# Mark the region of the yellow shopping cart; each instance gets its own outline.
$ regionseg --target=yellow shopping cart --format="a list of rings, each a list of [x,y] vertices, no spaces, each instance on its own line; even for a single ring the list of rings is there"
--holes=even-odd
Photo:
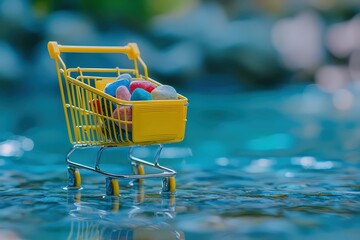
[[[50,57],[55,60],[56,67],[68,134],[72,146],[66,157],[68,165],[68,188],[81,189],[81,180],[79,169],[91,170],[106,176],[106,195],[119,195],[119,188],[118,179],[129,179],[140,182],[145,178],[162,177],[162,192],[174,192],[176,188],[175,179],[176,171],[159,164],[159,157],[164,144],[182,141],[184,137],[188,102],[187,98],[179,94],[175,100],[127,101],[119,99],[105,93],[104,89],[107,84],[113,82],[122,74],[126,73],[131,75],[133,80],[143,80],[151,82],[158,86],[162,84],[149,78],[146,65],[141,58],[137,44],[133,43],[121,47],[99,46],[74,46],[62,45],[52,41],[47,44]],[[133,68],[85,68],[81,67],[67,68],[61,56],[62,53],[81,53],[126,54]],[[111,147],[129,147],[128,157],[132,164],[133,174],[119,174],[105,171],[101,169],[101,157],[104,150]],[[71,154],[77,149],[84,149],[91,147],[98,147],[98,153],[93,166],[85,165],[70,159]],[[135,146],[143,146],[146,145],[158,145],[153,163],[134,156],[133,151]],[[125,116],[116,118],[111,114],[116,110],[122,108],[126,110],[121,113]],[[157,173],[145,174],[144,165],[158,170]],[[130,114],[127,109],[131,109],[131,117],[125,115]]]

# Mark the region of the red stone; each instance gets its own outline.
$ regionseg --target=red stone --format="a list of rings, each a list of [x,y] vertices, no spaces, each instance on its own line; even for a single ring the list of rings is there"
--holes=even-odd
[[[93,99],[94,100],[90,100],[88,103],[90,107],[90,110],[96,112],[94,113],[102,114],[101,107],[101,105],[99,99]]]
[[[151,92],[155,87],[156,89],[156,85],[154,83],[147,81],[143,80],[140,80],[136,81],[132,81],[130,84],[130,92],[133,93],[133,91],[137,88],[141,88],[147,91],[147,92],[151,93]]]

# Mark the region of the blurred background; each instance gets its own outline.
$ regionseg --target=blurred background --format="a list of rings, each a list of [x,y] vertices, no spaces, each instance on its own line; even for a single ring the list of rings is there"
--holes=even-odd
[[[42,85],[46,83],[55,85],[54,81],[49,81],[54,75],[53,66],[46,53],[45,43],[51,39],[63,44],[83,44],[118,45],[133,41],[138,43],[153,75],[177,85],[193,91],[201,91],[204,83],[217,91],[230,92],[277,87],[282,84],[317,83],[329,91],[344,83],[359,78],[359,47],[360,29],[359,2],[352,0],[307,0],[301,1],[267,0],[245,1],[226,0],[180,1],[147,0],[131,1],[105,1],[101,2],[89,0],[64,1],[40,0],[2,0],[0,5],[1,17],[1,56],[0,75],[2,88],[15,87],[32,79],[31,84]]]
[[[207,149],[219,140],[223,141],[225,146],[216,148],[219,156],[224,155],[221,149],[233,144],[232,151],[237,152],[239,148],[247,148],[260,137],[268,144],[273,134],[286,142],[279,148],[290,146],[294,135],[291,131],[310,135],[317,139],[321,138],[321,123],[307,121],[306,114],[327,117],[329,112],[335,112],[334,118],[354,115],[358,106],[357,93],[360,88],[360,2],[353,0],[263,0],[247,1],[225,0],[193,0],[173,1],[153,0],[123,1],[63,0],[0,0],[0,86],[1,106],[0,131],[5,139],[12,135],[29,137],[45,149],[53,149],[46,145],[52,143],[54,147],[63,146],[58,142],[64,138],[65,126],[62,111],[54,62],[48,57],[47,42],[52,41],[72,45],[125,45],[129,42],[137,42],[144,60],[147,64],[152,78],[175,87],[179,92],[188,95],[192,106],[189,110],[188,138],[186,143],[199,151],[199,155],[208,153]],[[289,127],[280,119],[278,113],[300,123],[295,130]],[[87,65],[87,58],[77,58],[73,65]],[[99,65],[106,61],[115,64],[113,59],[98,59]],[[198,139],[213,139],[208,143],[200,143]],[[45,142],[50,133],[55,137]]]

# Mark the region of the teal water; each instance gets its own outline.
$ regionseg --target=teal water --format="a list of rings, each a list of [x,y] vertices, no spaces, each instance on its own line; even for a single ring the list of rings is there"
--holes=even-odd
[[[351,104],[344,111],[334,107],[333,95],[320,91],[316,86],[285,88],[281,90],[218,96],[198,94],[187,94],[190,103],[186,136],[184,142],[166,145],[162,155],[161,163],[178,171],[177,180],[177,192],[175,196],[160,195],[161,179],[147,179],[142,186],[129,187],[125,181],[121,181],[121,198],[104,197],[105,189],[105,180],[103,176],[90,172],[82,171],[83,189],[79,191],[65,191],[67,167],[64,160],[66,153],[71,146],[68,142],[60,99],[57,94],[35,93],[29,100],[1,97],[0,142],[0,239],[256,239],[357,239],[360,234],[360,114],[359,88],[348,88],[353,95]],[[121,172],[128,172],[130,168],[125,149],[107,151],[104,156],[106,167]],[[95,151],[78,152],[75,157],[87,161],[94,157]],[[147,158],[151,156],[152,148],[138,149],[138,155]]]

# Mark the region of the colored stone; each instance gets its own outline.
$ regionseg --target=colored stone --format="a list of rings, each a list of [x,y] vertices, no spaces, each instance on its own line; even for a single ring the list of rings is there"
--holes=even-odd
[[[92,99],[94,100],[90,100],[88,103],[90,107],[90,111],[92,111],[99,114],[102,114],[101,105],[99,99]]]
[[[154,100],[169,100],[178,99],[177,93],[175,89],[171,86],[167,85],[163,85],[156,87],[151,93],[153,101]]]
[[[105,87],[104,92],[114,97],[116,96],[116,91],[118,87],[123,86],[127,87],[129,90],[130,82],[130,81],[131,80],[123,78],[125,79],[115,80],[114,82],[108,83]]]
[[[152,100],[152,98],[151,94],[147,91],[141,88],[138,88],[134,90],[131,96],[130,100],[133,101],[150,100]]]
[[[117,78],[117,80],[124,79],[129,79],[127,80],[131,81],[132,77],[130,74],[126,73],[122,74]]]
[[[119,86],[116,90],[116,98],[121,99],[127,101],[129,101],[131,96],[131,95],[127,87],[125,86]]]
[[[123,122],[124,121],[131,121],[132,119],[132,108],[130,107],[119,106],[114,110],[113,115],[114,120],[115,118],[115,124],[120,126],[122,129],[126,130],[126,126],[127,126],[127,130],[131,132],[132,130],[132,124],[128,124]]]
[[[133,93],[135,89],[140,88],[145,90],[150,93],[151,93],[151,92],[155,87],[156,89],[156,85],[154,83],[147,81],[143,80],[139,80],[137,81],[132,81],[130,84],[130,92]]]

